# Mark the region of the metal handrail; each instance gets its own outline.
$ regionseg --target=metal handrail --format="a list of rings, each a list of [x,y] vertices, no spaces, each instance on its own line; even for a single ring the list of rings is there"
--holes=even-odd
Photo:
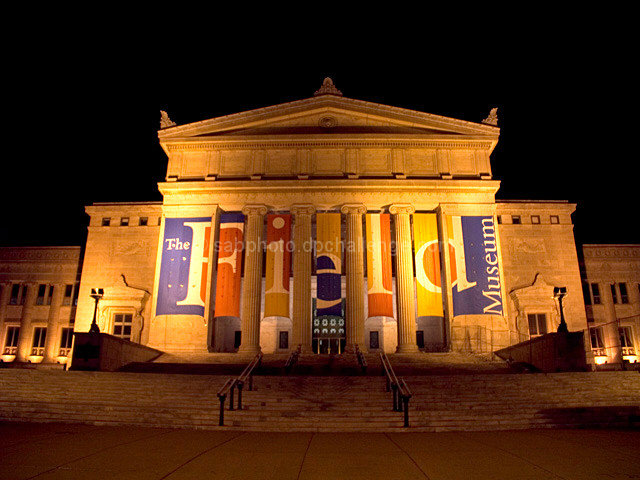
[[[367,368],[367,362],[363,352],[361,352],[357,344],[355,347],[355,351],[358,362],[362,371],[362,372],[366,374]]]
[[[287,360],[285,364],[285,369],[286,373],[290,373],[292,370],[297,364],[300,353],[301,353],[302,345],[298,345],[298,346],[290,355]]]
[[[380,352],[380,357],[383,367],[382,373],[386,378],[386,392],[392,391],[393,401],[393,411],[404,412],[404,427],[409,427],[409,401],[413,395],[406,383],[403,379],[398,379],[387,356],[384,352]]]
[[[224,426],[224,406],[227,396],[229,396],[229,410],[234,410],[234,392],[237,387],[238,391],[237,409],[242,411],[242,393],[244,385],[247,380],[249,381],[249,391],[253,390],[253,370],[261,363],[263,354],[259,352],[249,363],[238,377],[234,378],[229,378],[218,392],[217,395],[220,403],[219,426]]]

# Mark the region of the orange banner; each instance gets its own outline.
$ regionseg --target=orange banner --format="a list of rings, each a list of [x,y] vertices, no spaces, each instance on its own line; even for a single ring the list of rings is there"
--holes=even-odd
[[[215,317],[228,316],[239,317],[241,283],[242,247],[244,227],[244,215],[238,212],[222,213],[220,220],[220,229],[218,255],[215,310]]]
[[[265,281],[265,300],[264,317],[276,316],[289,317],[289,292],[291,261],[290,237],[291,233],[291,216],[270,214],[267,218],[267,243]]]
[[[367,247],[367,273],[368,295],[368,317],[381,316],[393,317],[392,279],[391,250],[390,214],[367,214],[365,218]]]

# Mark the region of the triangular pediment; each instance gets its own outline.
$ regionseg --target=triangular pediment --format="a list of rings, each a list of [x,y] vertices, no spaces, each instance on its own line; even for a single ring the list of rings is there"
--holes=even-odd
[[[463,137],[483,137],[497,140],[499,129],[495,126],[471,122],[368,102],[330,95],[320,96],[192,123],[163,129],[159,131],[160,142],[183,141],[209,140],[218,137],[260,136],[333,135],[412,135],[430,137],[446,136]]]

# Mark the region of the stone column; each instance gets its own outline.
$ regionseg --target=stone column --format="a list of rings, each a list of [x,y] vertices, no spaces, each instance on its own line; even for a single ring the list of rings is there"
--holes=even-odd
[[[605,318],[607,323],[603,327],[603,331],[604,341],[608,358],[607,363],[622,364],[623,362],[622,350],[620,340],[620,336],[618,328],[619,324],[616,313],[615,304],[614,305],[611,289],[612,283],[603,282],[601,294],[603,299],[603,303],[605,307]]]
[[[346,215],[346,243],[345,248],[346,284],[347,288],[346,297],[346,341],[345,352],[354,352],[356,344],[361,351],[366,351],[364,340],[364,300],[365,296],[364,285],[364,266],[363,243],[362,215],[366,213],[366,207],[361,204],[342,205],[341,212]]]
[[[416,321],[413,264],[411,238],[410,215],[415,212],[415,208],[408,204],[395,204],[390,206],[389,211],[394,216],[396,253],[396,282],[398,323],[397,321],[398,339],[397,353],[411,353],[419,351],[416,342]]]
[[[21,321],[16,361],[19,362],[26,362],[27,358],[30,354],[32,338],[31,333],[31,319],[36,297],[38,285],[35,283],[28,283],[22,288],[26,288],[26,294],[23,290],[23,295],[25,299],[22,309]]]
[[[53,294],[49,308],[47,327],[47,332],[45,346],[45,355],[43,361],[45,363],[55,363],[57,358],[58,348],[60,340],[58,333],[59,333],[59,315],[62,302],[65,285],[61,284],[49,285],[49,288],[53,288]]]
[[[452,332],[453,316],[453,300],[451,272],[450,267],[451,263],[449,245],[448,240],[452,234],[447,228],[446,215],[443,210],[442,205],[440,205],[437,210],[439,244],[441,267],[441,292],[443,300],[443,308],[445,327],[446,340],[445,345],[447,350],[451,350],[453,337]]]
[[[260,352],[260,317],[262,274],[262,246],[264,226],[264,215],[268,212],[265,205],[246,205],[242,211],[246,216],[244,270],[242,289],[241,334],[241,344],[238,351],[239,354],[254,355]]]
[[[308,204],[300,204],[291,206],[291,212],[294,216],[293,235],[293,295],[292,324],[292,339],[291,348],[295,349],[300,344],[302,353],[312,353],[311,298],[312,247],[311,217],[315,211],[315,206]]]

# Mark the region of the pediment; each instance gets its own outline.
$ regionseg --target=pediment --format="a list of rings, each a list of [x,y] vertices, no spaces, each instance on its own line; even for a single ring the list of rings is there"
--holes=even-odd
[[[174,126],[159,130],[160,142],[210,140],[217,137],[264,136],[275,137],[279,136],[356,135],[403,135],[433,137],[445,136],[464,137],[483,137],[498,141],[499,128],[489,125],[464,121],[426,113],[341,97],[326,95],[225,116],[183,125]]]

